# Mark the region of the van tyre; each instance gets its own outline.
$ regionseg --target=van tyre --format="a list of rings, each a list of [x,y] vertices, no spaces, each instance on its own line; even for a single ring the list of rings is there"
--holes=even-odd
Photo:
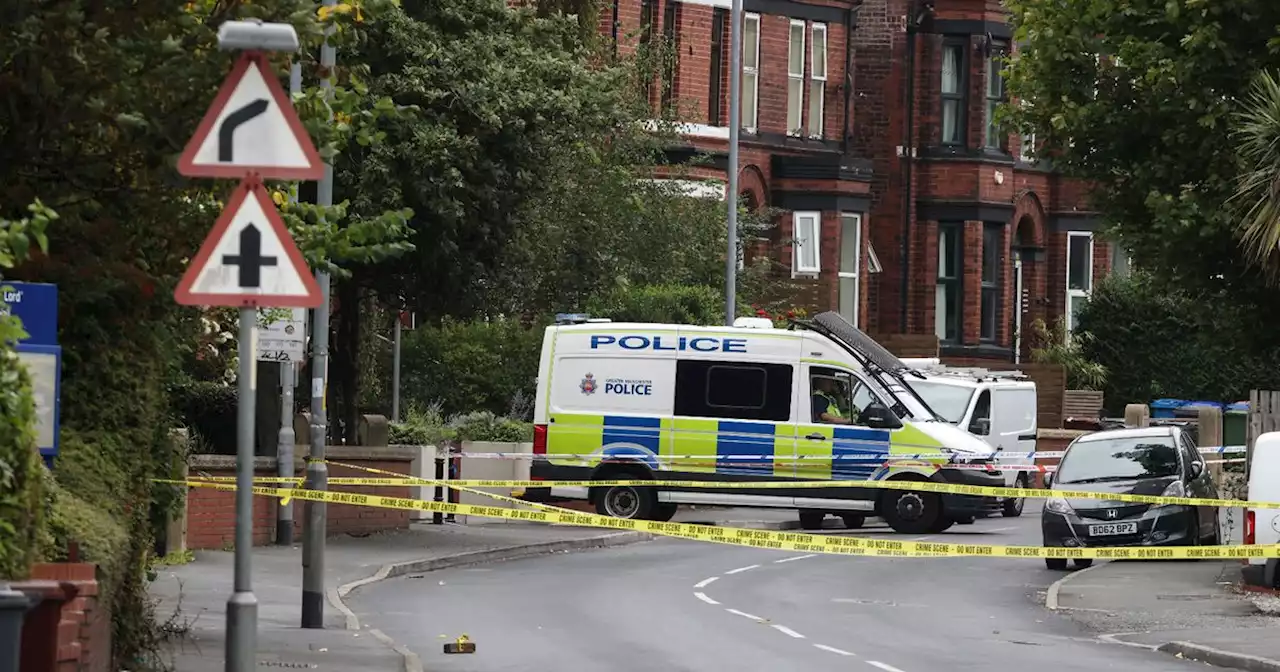
[[[1094,560],[1091,558],[1078,558],[1073,560],[1074,566],[1078,569],[1085,569],[1092,566]]]
[[[660,503],[656,506],[653,520],[660,522],[670,522],[678,510],[678,505],[673,503]]]
[[[596,497],[596,509],[599,514],[617,518],[643,520],[654,520],[659,505],[656,492],[653,487],[609,486],[602,489]]]
[[[841,517],[846,529],[859,529],[863,527],[865,523],[866,518],[865,514],[848,513],[840,515]]]
[[[799,513],[799,519],[801,528],[807,530],[821,530],[827,513],[823,511],[801,510]]]
[[[907,534],[921,534],[932,533],[942,517],[941,497],[933,493],[891,490],[884,493],[881,500],[882,517],[894,531]],[[948,527],[951,520],[947,519]]]
[[[1064,571],[1067,569],[1068,563],[1067,559],[1061,558],[1046,558],[1045,561],[1046,566],[1049,570],[1058,571]]]
[[[1002,512],[1004,517],[1021,517],[1024,506],[1026,500],[1022,498],[1010,498],[1004,500]],[[1014,487],[1019,488],[1028,488],[1027,476],[1020,474],[1016,479]]]

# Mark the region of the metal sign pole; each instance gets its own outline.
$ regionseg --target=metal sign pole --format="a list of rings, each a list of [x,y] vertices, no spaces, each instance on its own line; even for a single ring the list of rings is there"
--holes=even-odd
[[[227,605],[227,626],[226,657],[227,669],[232,672],[249,672],[255,669],[255,660],[258,600],[251,590],[251,570],[253,518],[254,435],[256,386],[256,331],[257,311],[253,308],[241,308],[239,312],[238,425],[236,490],[235,495],[236,515],[234,571],[234,591]]]
[[[394,327],[393,350],[392,413],[391,423],[400,423],[400,386],[402,314],[397,314]]]
[[[327,490],[328,471],[325,461],[325,444],[327,436],[326,408],[325,403],[330,313],[330,275],[322,271],[315,274],[322,296],[321,304],[316,308],[313,329],[312,383],[310,457],[307,466],[307,488],[319,491]],[[323,629],[325,592],[324,577],[324,559],[327,524],[327,506],[324,502],[308,501],[304,503],[303,580],[301,624],[303,628]],[[336,49],[326,40],[321,49],[320,65],[325,77],[320,84],[328,96],[332,91],[331,75],[336,63]],[[333,165],[325,163],[323,176],[317,186],[317,206],[332,206],[334,180]],[[336,0],[324,0],[323,6],[336,6]]]
[[[727,252],[725,278],[725,304],[726,326],[732,326],[735,320],[736,306],[736,275],[739,256],[737,234],[739,138],[741,123],[741,111],[742,13],[742,0],[731,0],[731,24],[730,43],[731,58],[730,73],[730,133],[726,199],[727,215]]]
[[[281,426],[278,436],[277,461],[277,472],[281,478],[294,478],[294,456],[293,452],[296,438],[293,426],[293,418],[295,375],[295,362],[280,362],[281,402]],[[276,543],[283,546],[292,545],[294,524],[293,517],[293,504],[290,499],[277,506]]]

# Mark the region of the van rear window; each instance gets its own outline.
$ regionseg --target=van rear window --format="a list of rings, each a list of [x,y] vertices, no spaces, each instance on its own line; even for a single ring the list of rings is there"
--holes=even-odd
[[[679,416],[754,420],[785,421],[790,419],[793,376],[793,366],[781,364],[749,364],[694,360],[679,360],[676,373],[675,414]]]

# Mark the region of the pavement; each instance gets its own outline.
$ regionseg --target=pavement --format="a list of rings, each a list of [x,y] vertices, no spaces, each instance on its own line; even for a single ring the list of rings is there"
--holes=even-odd
[[[409,530],[360,537],[344,536],[327,540],[325,562],[327,594],[324,629],[301,629],[301,545],[256,547],[252,555],[252,590],[258,602],[257,658],[260,666],[306,669],[321,671],[378,670],[415,672],[421,669],[415,654],[382,634],[376,627],[367,627],[345,606],[343,596],[358,588],[406,574],[609,546],[647,540],[649,535],[588,528],[501,521],[462,525],[414,523]],[[157,617],[170,637],[164,655],[176,672],[221,672],[224,668],[226,602],[232,592],[234,552],[196,551],[193,563],[161,569],[147,590],[156,603]],[[771,529],[788,529],[795,525],[795,512],[702,508],[683,512],[675,520]]]
[[[418,654],[424,667],[435,672],[510,672],[537,669],[584,672],[606,669],[618,672],[756,670],[865,670],[869,672],[1025,672],[1030,660],[1044,672],[1177,672],[1205,666],[1142,648],[1120,646],[1084,633],[1070,617],[1042,607],[1050,586],[1064,574],[1047,570],[1042,561],[992,558],[901,559],[808,555],[659,538],[649,543],[576,554],[535,557],[505,563],[410,574],[354,589],[344,599],[361,622]],[[962,541],[979,544],[1040,545],[1038,503],[1029,502],[1024,517],[987,519],[940,534],[907,539]],[[465,633],[477,645],[475,654],[444,655],[442,645]],[[877,521],[856,534],[902,539]]]
[[[1063,577],[1048,605],[1069,616],[1085,630],[1105,639],[1230,668],[1259,671],[1280,672],[1280,620],[1275,615],[1280,598],[1264,594],[1242,594],[1238,589],[1242,564],[1237,561],[1189,561],[1167,562],[1118,561],[1101,564]]]

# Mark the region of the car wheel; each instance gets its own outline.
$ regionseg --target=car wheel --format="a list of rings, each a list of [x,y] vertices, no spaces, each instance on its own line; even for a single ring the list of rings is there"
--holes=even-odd
[[[605,488],[596,498],[596,506],[598,514],[625,519],[652,520],[658,504],[656,493],[652,487],[611,486]]]
[[[1050,570],[1059,571],[1063,571],[1067,569],[1068,560],[1061,558],[1046,558],[1045,561],[1046,567]]]
[[[1094,560],[1091,558],[1079,558],[1073,560],[1073,565],[1078,569],[1084,569],[1089,567],[1093,565]]]
[[[1021,498],[1010,498],[1004,500],[1002,512],[1005,517],[1018,517],[1022,515],[1023,510],[1025,503],[1025,499]],[[1027,477],[1023,474],[1018,476],[1015,482],[1015,487],[1020,488],[1028,488]]]
[[[932,534],[940,533],[949,529],[958,522],[964,525],[963,521],[958,521],[946,515],[941,515],[936,522],[928,531]]]
[[[847,513],[840,515],[843,521],[846,529],[859,529],[864,526],[866,517],[865,514]]]
[[[807,530],[821,530],[827,513],[823,511],[808,510],[800,510],[799,517],[801,528]]]
[[[939,496],[933,493],[894,490],[883,493],[881,504],[882,516],[894,531],[907,534],[921,534],[932,533],[942,517],[941,500]],[[950,524],[949,518],[945,523]]]
[[[952,520],[957,524],[964,525],[970,525],[975,523],[977,517],[970,515],[966,516],[952,516]]]
[[[654,520],[660,522],[669,522],[678,511],[678,505],[673,503],[659,503],[655,510]]]

